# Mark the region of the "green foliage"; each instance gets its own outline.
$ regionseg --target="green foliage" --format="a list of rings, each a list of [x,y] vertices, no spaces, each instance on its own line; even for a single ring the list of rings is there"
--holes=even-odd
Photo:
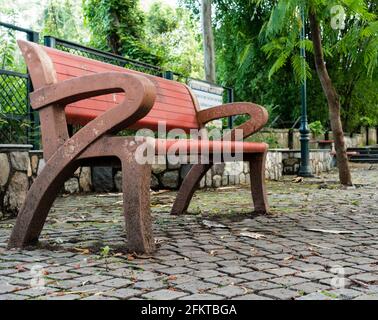
[[[376,124],[374,120],[372,118],[365,116],[364,116],[360,118],[360,124],[365,127],[369,127],[374,125]]]
[[[106,247],[102,247],[100,253],[100,254],[103,258],[107,258],[109,256],[110,250],[111,250],[109,246],[104,246]]]
[[[315,10],[322,26],[323,49],[329,73],[340,96],[342,108],[341,112],[343,125],[349,131],[358,130],[361,116],[367,115],[378,120],[377,95],[377,56],[378,52],[377,17],[377,1],[355,0],[332,1],[318,0],[305,1],[301,0],[253,0],[249,1],[239,0],[213,0],[215,13],[213,24],[216,38],[217,70],[218,77],[224,84],[235,88],[235,100],[251,101],[264,105],[275,105],[275,109],[270,111],[273,126],[290,127],[300,114],[300,94],[299,85],[306,77],[307,81],[308,109],[310,122],[318,120],[329,128],[327,103],[316,72],[312,54],[313,48],[308,24],[306,27],[306,40],[300,41],[301,20],[300,8],[305,7],[306,18],[309,10]],[[331,26],[331,7],[341,4],[346,9],[345,30],[334,30]],[[200,0],[180,0],[198,19],[200,10]],[[307,56],[306,60],[300,57],[299,51],[303,46],[306,50]]]
[[[203,78],[204,74],[203,69],[203,61],[200,28],[197,21],[191,19],[189,11],[183,8],[173,8],[159,1],[154,1],[146,15],[146,41],[153,52],[158,56],[162,57],[162,67],[167,70],[172,70],[185,76],[190,76],[196,78]]]
[[[378,58],[378,39],[377,6],[372,2],[363,0],[341,1],[346,12],[346,28],[342,30],[334,30],[331,26],[331,9],[337,1],[325,1],[315,0],[304,2],[300,0],[281,1],[274,5],[269,19],[261,29],[262,38],[269,42],[262,48],[269,58],[276,57],[269,72],[269,77],[278,71],[290,61],[296,80],[308,79],[315,70],[313,63],[304,62],[298,55],[299,49],[302,45],[308,53],[312,53],[313,49],[309,42],[297,43],[299,36],[301,25],[300,13],[302,8],[306,11],[311,10],[317,14],[321,24],[324,50],[327,61],[327,68],[340,95],[342,106],[342,120],[347,130],[353,131],[361,114],[350,112],[361,104],[355,91],[359,82],[363,81],[372,89],[372,84],[377,86],[376,77]],[[370,111],[377,108],[377,102],[370,104],[365,104],[364,109]],[[314,114],[321,120],[323,108],[316,97],[320,109]],[[255,0],[256,5],[264,6],[271,1]],[[366,93],[371,96],[376,94],[374,89]],[[306,72],[301,68],[305,64]],[[313,80],[309,85],[314,85]]]
[[[162,58],[152,53],[151,49],[146,45],[145,38],[145,17],[139,6],[139,1],[131,0],[83,0],[83,5],[85,21],[91,32],[91,39],[90,44],[100,49],[155,65],[161,65]]]
[[[40,19],[39,24],[43,27],[41,31],[42,35],[47,35],[80,43],[85,42],[88,36],[85,28],[83,22],[82,10],[79,2],[74,0],[66,0],[62,1],[58,0],[48,0],[47,4],[42,13]]]
[[[317,121],[312,122],[309,124],[309,128],[311,132],[314,136],[316,136],[324,134],[325,131],[323,126],[321,122],[317,120]]]

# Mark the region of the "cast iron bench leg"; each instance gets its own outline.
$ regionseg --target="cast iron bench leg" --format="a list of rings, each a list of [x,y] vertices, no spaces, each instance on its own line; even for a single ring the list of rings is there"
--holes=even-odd
[[[265,163],[267,152],[263,153],[258,153],[245,155],[246,160],[249,162],[250,170],[250,178],[251,190],[255,211],[255,212],[260,213],[269,213],[269,207],[266,194],[265,179]]]
[[[138,164],[133,156],[131,157],[126,155],[122,160],[123,203],[126,227],[126,234],[128,242],[128,248],[130,252],[151,253],[155,250],[154,240],[152,230],[152,225],[150,209],[150,192],[151,170],[151,165],[147,164]]]
[[[171,210],[171,215],[180,215],[185,213],[189,205],[194,193],[196,190],[200,181],[207,171],[211,168],[212,164],[197,164],[192,166],[192,167],[188,173],[185,177],[179,190],[174,203]]]

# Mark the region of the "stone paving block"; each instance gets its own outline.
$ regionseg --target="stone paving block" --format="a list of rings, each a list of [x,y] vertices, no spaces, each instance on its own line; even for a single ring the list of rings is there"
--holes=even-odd
[[[57,291],[57,289],[56,288],[44,287],[33,287],[24,290],[20,290],[16,292],[18,293],[16,294],[21,295],[35,298],[43,295],[47,295]]]
[[[363,257],[348,257],[348,258],[344,260],[349,263],[360,264],[374,264],[378,262],[375,259]]]
[[[135,281],[141,281],[156,280],[160,279],[164,276],[163,275],[158,273],[159,272],[145,271],[134,271],[133,273],[132,271],[130,278],[134,280]]]
[[[244,295],[232,298],[231,300],[274,300],[265,296],[261,296],[256,294],[248,294]]]
[[[139,281],[134,283],[133,288],[150,291],[159,289],[167,287],[168,285],[167,283],[160,280],[148,280],[144,281]]]
[[[285,286],[289,286],[301,283],[308,282],[309,280],[307,279],[295,276],[286,276],[282,277],[277,277],[269,280],[275,283],[280,284]]]
[[[155,291],[142,295],[143,298],[154,300],[175,300],[177,299],[188,295],[188,293],[177,291],[165,289],[163,289],[161,290]]]
[[[110,276],[100,275],[87,275],[89,276],[77,277],[76,276],[75,280],[79,281],[84,284],[96,284],[103,281],[111,279],[111,277]]]
[[[362,295],[353,299],[354,300],[378,300],[378,294],[369,294],[365,295]]]
[[[273,274],[277,276],[282,276],[291,275],[299,272],[298,271],[298,270],[293,269],[286,267],[280,267],[282,268],[269,269],[265,270],[265,272]]]
[[[360,269],[369,272],[373,272],[378,273],[378,259],[375,263],[369,264],[364,264],[354,265],[353,267],[356,272],[356,274],[358,269]]]
[[[177,274],[179,275],[172,276],[165,278],[170,285],[176,285],[187,282],[192,282],[197,281],[201,278],[192,275],[186,274]]]
[[[106,296],[100,295],[93,295],[86,297],[79,300],[119,300],[119,298],[115,297]]]
[[[333,273],[329,273],[324,271],[309,271],[305,272],[300,272],[296,274],[296,276],[305,278],[309,279],[314,280],[324,279],[334,275]]]
[[[78,278],[80,275],[74,273],[62,272],[60,273],[48,274],[46,277],[50,279],[59,280],[69,280],[77,278],[80,282],[82,280]]]
[[[249,293],[248,290],[241,288],[241,287],[229,285],[229,286],[220,287],[209,290],[208,293],[213,294],[215,294],[223,296],[227,298],[231,298],[237,296],[239,296],[243,294]]]
[[[219,276],[221,276],[226,275],[215,270],[200,270],[198,271],[191,272],[191,276],[192,275],[195,277],[202,278],[204,279]]]
[[[165,274],[171,275],[175,275],[180,274],[187,273],[191,271],[191,269],[184,267],[174,267],[172,268],[166,268],[156,270],[158,271]]]
[[[378,272],[375,273],[369,272],[365,273],[357,274],[350,276],[351,279],[353,279],[367,283],[378,283]]]
[[[5,283],[3,280],[2,282],[0,277],[0,294],[10,293],[18,289],[18,287],[8,283]]]
[[[198,280],[199,281],[190,282],[186,282],[178,285],[175,287],[183,291],[187,291],[191,293],[201,293],[209,289],[211,289],[217,287],[215,284]]]
[[[258,271],[264,271],[264,270],[277,268],[280,267],[276,264],[271,263],[267,262],[262,262],[264,263],[259,263],[251,265],[251,268]]]
[[[82,282],[77,280],[49,280],[48,282],[47,280],[46,286],[52,287],[60,289],[67,289],[79,286],[83,285],[82,284]]]
[[[186,266],[193,269],[198,270],[203,270],[218,269],[218,265],[215,263],[203,262],[205,263],[196,263],[188,264],[187,261],[184,261]]]
[[[185,296],[181,298],[178,299],[180,300],[224,300],[225,298],[225,297],[217,295],[204,293],[202,294],[196,294]]]
[[[139,295],[143,292],[140,290],[139,290],[128,288],[120,288],[122,289],[112,290],[104,293],[101,295],[113,298],[118,298],[124,300],[128,299],[135,296]]]
[[[81,296],[77,294],[66,294],[58,295],[50,294],[52,295],[41,296],[37,299],[46,300],[77,300],[81,298]]]
[[[131,280],[122,278],[111,278],[109,279],[101,282],[97,282],[98,285],[106,286],[108,287],[115,288],[119,288],[126,287],[134,283]]]
[[[276,288],[274,289],[264,290],[259,292],[259,294],[267,296],[274,299],[281,299],[285,300],[292,299],[298,296],[298,293],[295,291],[283,288]]]
[[[215,277],[207,278],[203,279],[208,282],[216,284],[220,286],[237,284],[246,280],[238,278],[235,277],[223,276],[217,276]]]
[[[343,278],[339,279],[342,280],[342,283],[339,282],[341,281],[335,281],[335,277],[331,277],[333,278],[329,278],[317,280],[319,283],[327,285],[334,289],[337,289],[341,286],[340,285],[344,287],[349,287],[353,282],[347,278]]]
[[[337,295],[338,297],[338,299],[352,299],[356,297],[361,296],[361,291],[345,288],[341,288],[339,289],[327,290],[328,293]]]
[[[221,272],[232,275],[238,275],[236,274],[246,273],[251,271],[251,269],[239,266],[228,266],[230,267],[226,267],[218,269]]]
[[[325,290],[329,290],[331,288],[330,287],[324,284],[322,284],[314,282],[303,282],[305,283],[301,283],[293,285],[289,287],[292,291],[293,290],[307,294],[314,292]]]
[[[303,272],[312,271],[316,271],[325,270],[325,268],[324,266],[312,263],[307,263],[300,261],[294,261],[291,263],[287,265],[291,268],[293,268]]]
[[[111,291],[114,289],[104,286],[102,286],[98,284],[85,284],[87,285],[76,286],[78,287],[73,287],[67,290],[67,291],[74,292],[80,294],[86,295],[103,294]]]
[[[243,283],[242,286],[253,290],[254,291],[258,291],[276,288],[283,286],[280,284],[274,283],[269,281],[261,280],[257,280],[259,281],[255,281],[247,282]]]
[[[0,301],[9,300],[25,300],[25,296],[9,293],[7,294],[0,294]]]
[[[295,300],[336,300],[336,299],[326,295],[320,292],[312,292],[312,293],[302,296],[295,298]]]
[[[238,274],[237,277],[247,280],[253,281],[256,280],[262,280],[271,278],[275,277],[272,275],[264,272],[254,271],[253,272],[249,272],[241,274]]]

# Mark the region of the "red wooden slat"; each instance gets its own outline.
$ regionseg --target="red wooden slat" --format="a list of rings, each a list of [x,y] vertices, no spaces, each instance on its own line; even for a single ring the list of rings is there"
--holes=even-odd
[[[66,109],[66,114],[68,123],[73,124],[80,125],[84,125],[95,118],[101,114],[101,112],[93,110],[87,110],[82,108],[68,107]],[[140,120],[129,128],[136,129],[148,128],[156,131],[158,128],[158,121],[164,121],[164,119],[147,116]],[[187,132],[191,129],[197,128],[197,124],[184,123],[178,120],[171,120],[165,122],[167,130],[179,128]]]
[[[147,116],[152,116],[161,118],[163,120],[169,120],[173,119],[176,120],[178,119],[184,122],[191,123],[195,123],[193,120],[193,114],[184,113],[176,112],[170,112],[170,108],[159,104],[155,104],[151,111]],[[78,109],[91,110],[101,113],[115,106],[115,104],[109,103],[97,103],[91,99],[89,100],[85,100],[77,102],[71,104],[66,108],[74,107]]]
[[[134,74],[140,74],[149,78],[155,85],[157,89],[157,95],[155,103],[152,109],[148,115],[133,125],[134,129],[144,128],[144,127],[156,130],[159,121],[165,121],[167,129],[178,128],[182,128],[187,131],[192,128],[198,128],[195,108],[190,93],[185,85],[180,83],[157,77],[105,63],[53,49],[44,47],[49,56],[53,61],[58,76],[58,80],[61,81],[71,78],[96,73],[113,71]],[[110,108],[121,102],[124,97],[123,93],[115,93],[84,100],[71,105],[67,106],[66,111],[67,119],[68,123],[84,125]]]
[[[138,74],[149,77],[154,79],[165,88],[179,91],[185,93],[185,87],[180,83],[159,77],[147,74],[133,70],[110,64],[91,59],[84,57],[74,55],[69,53],[54,49],[43,47],[47,52],[54,63],[58,63],[62,65],[69,66],[73,66],[80,69],[84,71],[91,71],[95,73],[109,71],[114,71],[125,72],[133,74]]]
[[[93,74],[96,72],[88,71],[84,71],[74,67],[63,66],[58,63],[54,64],[58,76],[58,80],[61,81],[76,77]],[[157,94],[165,96],[192,102],[191,96],[190,96],[186,87],[184,85],[183,88],[187,91],[184,93],[162,87],[160,83],[154,83],[157,89]],[[104,70],[100,72],[112,71],[113,70],[108,70],[104,69]],[[155,81],[155,77],[151,80]]]

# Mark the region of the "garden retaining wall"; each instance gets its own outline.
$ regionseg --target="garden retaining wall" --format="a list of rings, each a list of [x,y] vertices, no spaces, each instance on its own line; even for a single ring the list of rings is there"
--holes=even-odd
[[[24,201],[28,189],[45,165],[42,152],[30,150],[31,146],[27,145],[0,145],[0,218],[15,216]],[[92,192],[119,192],[122,188],[122,175],[119,169],[108,167],[81,167],[75,171],[72,177],[65,182],[62,192],[67,193]],[[233,162],[235,163],[216,164],[207,173],[200,182],[200,188],[210,187],[214,188],[226,186],[250,183],[249,168],[246,162]],[[270,180],[280,180],[283,174],[296,174],[298,170],[300,161],[300,154],[299,150],[277,149],[268,151],[266,166],[266,177]],[[155,190],[168,189],[177,189],[190,168],[190,165],[168,164],[152,165],[151,188]],[[310,156],[313,172],[318,174],[331,168],[331,154],[326,150],[312,150]]]

